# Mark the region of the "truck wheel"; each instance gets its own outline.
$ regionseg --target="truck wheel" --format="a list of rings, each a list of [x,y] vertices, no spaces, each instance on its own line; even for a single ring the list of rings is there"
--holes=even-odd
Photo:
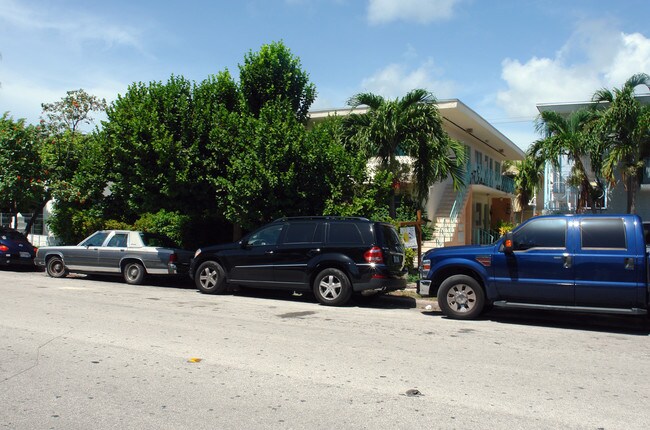
[[[313,291],[318,301],[323,305],[336,306],[341,306],[348,302],[352,294],[352,286],[347,276],[341,270],[330,268],[322,271],[316,276],[313,287]]]
[[[46,269],[47,273],[50,277],[57,278],[61,278],[67,276],[68,272],[61,258],[57,256],[53,256],[47,260],[47,264]]]
[[[462,275],[455,275],[446,279],[440,286],[437,297],[439,305],[441,310],[447,317],[455,319],[472,319],[477,317],[482,311],[485,304],[485,296],[483,290],[477,281],[470,276]]]
[[[145,270],[142,264],[135,262],[129,262],[124,266],[123,276],[126,282],[131,285],[139,285],[143,282],[145,274]]]
[[[226,290],[225,273],[221,265],[213,261],[206,261],[200,265],[194,277],[196,286],[199,291],[206,294],[223,294]]]

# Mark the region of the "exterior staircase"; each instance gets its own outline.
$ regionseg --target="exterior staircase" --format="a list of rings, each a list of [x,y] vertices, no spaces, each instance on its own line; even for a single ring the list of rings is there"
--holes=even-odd
[[[467,200],[469,194],[466,189],[459,191],[455,191],[452,184],[448,184],[446,188],[441,200],[434,218],[434,232],[431,240],[423,243],[423,249],[465,244],[465,229],[463,213]]]

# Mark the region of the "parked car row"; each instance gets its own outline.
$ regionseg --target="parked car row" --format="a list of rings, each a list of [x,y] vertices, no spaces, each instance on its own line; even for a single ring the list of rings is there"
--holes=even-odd
[[[44,268],[48,275],[55,278],[65,277],[69,273],[121,275],[128,284],[142,284],[147,275],[189,275],[201,292],[208,294],[220,294],[241,286],[313,292],[319,302],[326,305],[343,305],[356,293],[371,291],[387,292],[406,288],[408,271],[404,266],[404,248],[397,232],[392,225],[355,217],[318,217],[284,218],[279,219],[251,233],[236,243],[199,248],[195,253],[181,249],[166,237],[140,231],[114,230],[97,231],[76,246],[55,246],[41,247],[32,257],[36,266]]]

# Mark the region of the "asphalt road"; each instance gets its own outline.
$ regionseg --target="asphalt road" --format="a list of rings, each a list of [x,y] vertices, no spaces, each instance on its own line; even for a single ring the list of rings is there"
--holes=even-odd
[[[645,318],[493,311],[480,321],[455,321],[425,310],[411,298],[382,298],[337,309],[321,306],[308,296],[251,291],[222,296],[201,295],[189,284],[177,285],[166,281],[147,286],[129,286],[117,280],[95,280],[82,277],[50,280],[45,274],[0,271],[0,429],[381,429],[449,428],[470,429],[647,429],[650,425],[650,326]]]

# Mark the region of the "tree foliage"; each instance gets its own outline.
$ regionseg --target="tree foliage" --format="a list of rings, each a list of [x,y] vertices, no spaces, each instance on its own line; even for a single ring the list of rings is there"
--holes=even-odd
[[[24,119],[15,120],[6,113],[0,118],[0,210],[7,210],[15,215],[20,211],[31,211],[40,200],[45,192],[45,186],[48,172],[43,169],[39,152],[42,145],[44,136],[40,126],[26,125]]]
[[[245,104],[250,113],[255,117],[259,116],[263,108],[268,103],[279,99],[287,101],[297,120],[302,123],[306,121],[309,109],[316,96],[316,90],[314,85],[310,83],[308,74],[302,70],[299,58],[295,57],[282,42],[276,42],[269,44],[263,45],[258,52],[249,52],[244,59],[244,64],[239,66],[240,72],[240,89]]]
[[[92,112],[101,112],[105,111],[107,104],[105,100],[89,94],[83,89],[67,91],[66,95],[59,101],[52,103],[45,103],[41,105],[43,112],[47,118],[46,123],[57,132],[61,133],[67,131],[74,133],[79,131],[78,128],[83,124],[93,124]]]
[[[596,92],[593,97],[593,101],[605,107],[599,119],[597,126],[597,135],[603,143],[602,147],[605,153],[602,165],[602,173],[612,186],[616,181],[615,172],[619,170],[627,192],[627,213],[636,213],[636,201],[642,170],[645,165],[644,159],[650,155],[650,129],[648,125],[648,118],[650,114],[650,107],[641,105],[635,96],[635,89],[641,85],[650,90],[650,75],[641,72],[629,78],[620,89],[616,87],[614,90],[602,89]]]
[[[443,128],[441,116],[436,105],[436,98],[429,92],[422,89],[411,90],[401,99],[389,100],[371,93],[360,93],[349,99],[348,105],[352,107],[367,106],[368,110],[364,113],[352,113],[345,119],[349,146],[353,150],[359,150],[369,159],[378,159],[380,169],[390,173],[394,182],[401,182],[411,175],[415,186],[415,197],[422,202],[427,200],[430,185],[451,177],[456,188],[463,186],[464,168],[466,156],[463,145],[449,137]],[[395,217],[394,198],[389,196],[390,216]],[[408,156],[407,160],[400,159],[400,155]]]

